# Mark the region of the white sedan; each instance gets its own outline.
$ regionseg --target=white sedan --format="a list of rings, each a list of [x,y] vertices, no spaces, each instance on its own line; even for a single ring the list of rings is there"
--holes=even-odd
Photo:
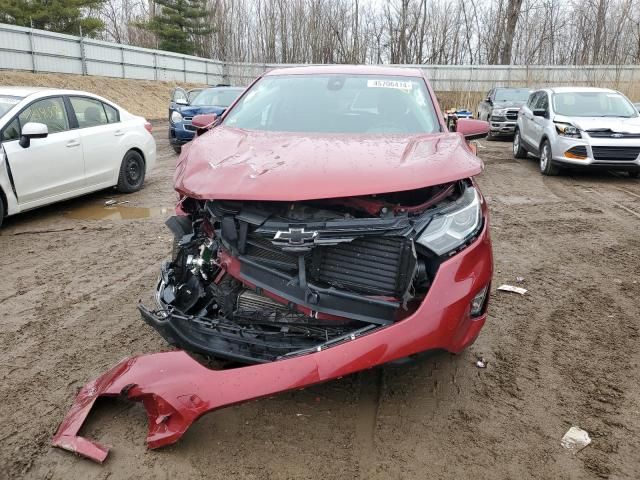
[[[151,132],[151,124],[141,117],[133,115],[102,97],[81,91],[19,87],[0,87],[0,225],[4,217],[44,205],[114,186],[121,192],[134,192],[142,187],[146,174],[154,166],[156,158],[156,144]]]

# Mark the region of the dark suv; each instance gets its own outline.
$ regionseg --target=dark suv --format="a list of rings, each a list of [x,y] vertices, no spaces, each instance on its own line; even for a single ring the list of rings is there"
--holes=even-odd
[[[520,107],[526,103],[531,92],[529,88],[512,88],[501,87],[490,90],[485,99],[478,105],[476,118],[490,122],[490,130],[488,138],[503,136],[513,136]]]

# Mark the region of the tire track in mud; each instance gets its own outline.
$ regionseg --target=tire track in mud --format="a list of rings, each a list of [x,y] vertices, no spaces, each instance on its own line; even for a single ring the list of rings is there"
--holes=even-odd
[[[384,372],[382,368],[377,368],[359,373],[359,388],[358,409],[355,421],[355,451],[360,478],[370,478],[372,470],[375,466],[376,452],[376,444],[375,440],[377,424],[377,418],[383,386],[383,380]]]

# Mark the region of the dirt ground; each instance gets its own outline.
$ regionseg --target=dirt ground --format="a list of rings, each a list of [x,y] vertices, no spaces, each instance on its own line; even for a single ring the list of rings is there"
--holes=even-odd
[[[481,142],[479,152],[487,166],[479,181],[490,205],[496,269],[488,322],[475,345],[461,355],[433,354],[409,364],[384,367],[315,387],[215,412],[199,420],[177,445],[151,452],[145,448],[146,418],[141,405],[107,400],[98,406],[85,429],[87,435],[115,447],[102,467],[48,445],[79,387],[126,356],[168,349],[158,335],[140,319],[135,304],[152,290],[160,263],[170,252],[170,235],[163,225],[175,198],[169,183],[176,157],[168,146],[164,126],[155,127],[160,160],[141,192],[126,196],[107,191],[10,218],[0,233],[0,419],[0,478],[162,479],[167,478],[316,479],[528,479],[640,478],[640,343],[638,321],[640,314],[640,182],[619,174],[575,174],[554,178],[541,177],[534,159],[513,160],[508,142]],[[560,446],[560,438],[573,424],[589,431],[594,443],[574,456]],[[525,296],[495,291],[501,283],[515,284],[517,276],[524,277]],[[129,209],[105,213],[102,202],[109,198],[130,200]],[[477,369],[475,361],[484,356],[488,368]]]

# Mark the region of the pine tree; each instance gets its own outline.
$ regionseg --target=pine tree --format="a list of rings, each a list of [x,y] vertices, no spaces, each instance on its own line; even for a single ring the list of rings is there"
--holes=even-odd
[[[103,29],[103,22],[99,19],[82,13],[88,11],[94,11],[102,5],[105,0],[0,0],[0,22],[64,33],[78,35],[82,31],[83,35],[93,36]]]
[[[206,21],[208,14],[206,7],[206,0],[156,0],[157,4],[161,6],[160,14],[151,19],[145,27],[159,36],[159,49],[180,53],[193,55],[197,53],[195,38],[209,34],[213,31]]]

